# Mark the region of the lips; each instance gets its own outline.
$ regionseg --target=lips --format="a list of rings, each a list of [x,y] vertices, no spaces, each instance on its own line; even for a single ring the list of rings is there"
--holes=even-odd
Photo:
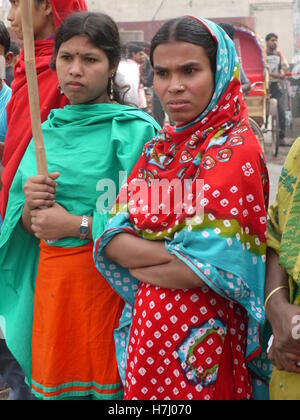
[[[175,100],[171,100],[167,102],[167,105],[170,106],[175,106],[186,105],[190,103],[186,100],[181,99],[177,99]]]
[[[175,100],[171,100],[167,102],[167,108],[168,108],[170,112],[183,112],[187,110],[190,104],[190,102],[185,100],[177,99]]]
[[[84,87],[84,86],[83,84],[79,82],[75,82],[71,81],[72,82],[68,82],[67,85],[71,87],[76,87],[81,88],[79,87]]]

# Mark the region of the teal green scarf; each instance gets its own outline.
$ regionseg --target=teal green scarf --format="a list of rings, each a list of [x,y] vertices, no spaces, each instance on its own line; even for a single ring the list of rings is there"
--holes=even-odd
[[[105,194],[101,181],[109,179],[115,187],[115,195],[119,192],[121,180],[119,174],[122,171],[129,174],[141,154],[144,144],[152,138],[160,127],[151,117],[139,110],[130,107],[118,105],[91,105],[67,106],[63,109],[51,111],[48,120],[42,125],[49,173],[60,171],[56,197],[56,201],[72,214],[93,216],[93,236],[97,237],[103,232],[107,219],[107,214],[104,210],[109,203],[104,200]],[[28,178],[37,174],[33,142],[31,142],[24,156],[11,188],[6,215],[0,237],[0,325],[5,332],[7,344],[24,371],[29,385],[31,380],[31,341],[35,282],[39,257],[39,241],[25,231],[19,223],[24,205],[23,187]],[[76,247],[85,243],[75,238],[66,238],[52,245],[63,247]],[[110,201],[113,206],[116,197],[112,196]]]

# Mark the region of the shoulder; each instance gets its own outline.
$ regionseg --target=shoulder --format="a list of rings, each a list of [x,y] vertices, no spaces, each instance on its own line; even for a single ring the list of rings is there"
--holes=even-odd
[[[125,105],[120,105],[120,110],[123,114],[127,122],[128,121],[129,122],[136,121],[134,122],[140,125],[145,125],[152,126],[155,130],[156,131],[160,130],[161,128],[157,122],[152,116],[145,112],[140,109],[133,107]]]
[[[285,171],[289,173],[292,173],[294,177],[298,177],[300,173],[300,137],[295,140],[295,141],[293,145],[290,150],[285,162],[283,172]]]

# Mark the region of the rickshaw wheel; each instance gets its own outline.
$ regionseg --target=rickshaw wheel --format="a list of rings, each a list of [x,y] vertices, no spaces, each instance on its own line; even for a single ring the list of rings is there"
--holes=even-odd
[[[278,157],[280,139],[279,138],[279,123],[278,106],[277,101],[275,98],[271,98],[270,101],[269,106],[269,110],[271,118],[271,123],[272,143],[272,152],[274,157]]]
[[[271,116],[272,120],[272,152],[274,157],[276,157],[278,156],[279,148],[279,141],[280,143],[279,134],[279,121],[278,112],[276,112],[276,114]]]
[[[264,135],[260,127],[255,120],[250,117],[249,116],[249,120],[250,126],[256,137],[264,153],[265,153],[265,142]]]

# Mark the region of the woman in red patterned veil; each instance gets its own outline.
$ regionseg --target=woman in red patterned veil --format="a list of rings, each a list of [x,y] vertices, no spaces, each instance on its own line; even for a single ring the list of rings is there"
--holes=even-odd
[[[261,373],[253,365],[260,353],[260,328],[264,320],[264,287],[266,252],[266,207],[268,199],[268,176],[262,151],[249,125],[248,116],[241,89],[239,63],[233,43],[220,27],[205,19],[186,16],[166,22],[152,40],[150,57],[154,67],[154,88],[166,111],[177,126],[167,126],[145,146],[143,153],[120,193],[105,232],[95,243],[95,260],[97,268],[126,304],[115,338],[120,372],[125,385],[124,400],[236,400],[251,399],[253,395],[250,372]]]

